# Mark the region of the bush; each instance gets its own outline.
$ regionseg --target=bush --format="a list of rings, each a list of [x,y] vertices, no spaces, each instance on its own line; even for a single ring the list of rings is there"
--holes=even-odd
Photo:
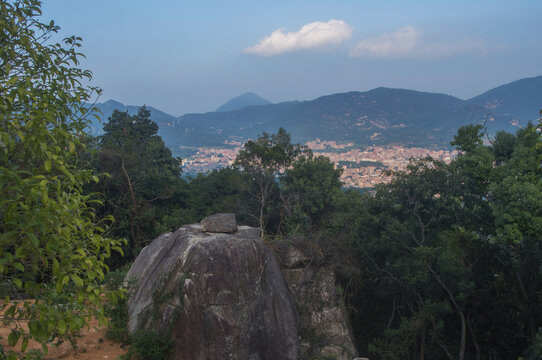
[[[105,314],[109,319],[108,326],[106,332],[106,338],[122,344],[129,344],[131,341],[127,326],[128,320],[127,301],[127,297],[124,296],[111,303],[105,304],[104,309]],[[127,265],[107,274],[104,280],[105,287],[113,291],[120,290],[125,291],[125,295],[129,296],[132,284],[125,284],[124,280],[130,264]]]
[[[131,339],[132,343],[128,351],[124,357],[124,360],[163,360],[171,351],[173,347],[173,341],[170,339],[154,331],[140,330],[133,335]]]

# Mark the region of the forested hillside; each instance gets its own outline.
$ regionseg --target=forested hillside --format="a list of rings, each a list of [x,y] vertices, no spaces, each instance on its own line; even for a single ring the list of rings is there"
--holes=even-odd
[[[542,76],[522,79],[497,87],[466,101],[470,103],[483,106],[491,112],[513,116],[523,123],[527,121],[536,121],[537,115],[542,99]]]

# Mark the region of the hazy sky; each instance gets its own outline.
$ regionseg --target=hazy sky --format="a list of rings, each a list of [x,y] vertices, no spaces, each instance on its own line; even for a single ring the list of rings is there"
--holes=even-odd
[[[43,20],[53,19],[62,29],[61,36],[78,35],[85,39],[82,51],[87,57],[83,65],[94,73],[93,84],[105,90],[100,100],[114,99],[128,105],[150,105],[174,115],[187,113],[212,111],[231,98],[250,90],[271,101],[306,100],[333,93],[356,90],[363,91],[382,86],[447,93],[462,98],[468,98],[496,86],[518,79],[542,74],[542,0],[431,0],[427,1],[383,0],[322,1],[188,0],[44,0]]]

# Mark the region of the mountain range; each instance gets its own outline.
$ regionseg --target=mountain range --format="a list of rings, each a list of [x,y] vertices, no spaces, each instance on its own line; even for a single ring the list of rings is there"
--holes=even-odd
[[[377,145],[396,145],[441,148],[446,148],[460,126],[472,123],[483,123],[487,116],[487,127],[490,135],[499,130],[515,131],[517,127],[537,119],[542,103],[542,76],[523,79],[492,89],[467,101],[449,95],[404,89],[378,88],[364,92],[348,92],[324,96],[308,101],[294,101],[272,104],[252,93],[244,94],[226,103],[215,111],[201,114],[187,114],[176,117],[149,106],[151,117],[159,126],[159,133],[175,155],[183,156],[190,153],[193,148],[209,146],[225,146],[233,141],[243,143],[250,138],[255,138],[263,132],[275,133],[280,126],[289,131],[294,142],[303,142],[316,139],[353,143],[360,146]],[[112,100],[97,104],[106,119],[114,110],[127,111],[131,114],[137,113],[138,106],[127,106]],[[100,124],[92,124],[92,134],[99,134]]]

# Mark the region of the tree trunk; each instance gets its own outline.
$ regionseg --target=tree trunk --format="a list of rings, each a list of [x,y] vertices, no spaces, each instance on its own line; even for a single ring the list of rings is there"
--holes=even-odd
[[[470,320],[470,316],[469,314],[467,323],[468,325],[468,329],[471,336],[471,340],[473,343],[476,349],[475,360],[481,360],[481,348],[478,341],[472,325]]]
[[[535,315],[535,311],[532,302],[531,302],[526,289],[523,283],[523,280],[521,274],[521,260],[518,254],[518,264],[516,270],[516,277],[520,288],[521,294],[526,304],[527,310],[527,314],[529,325],[529,333],[532,345],[536,342],[537,327],[535,321],[536,320]]]
[[[461,331],[460,340],[459,355],[458,360],[464,360],[466,348],[466,342],[467,322],[464,313],[457,302],[454,295],[451,291],[444,283],[440,277],[432,267],[428,264],[426,264],[426,267],[431,273],[437,281],[447,294],[461,320]]]

